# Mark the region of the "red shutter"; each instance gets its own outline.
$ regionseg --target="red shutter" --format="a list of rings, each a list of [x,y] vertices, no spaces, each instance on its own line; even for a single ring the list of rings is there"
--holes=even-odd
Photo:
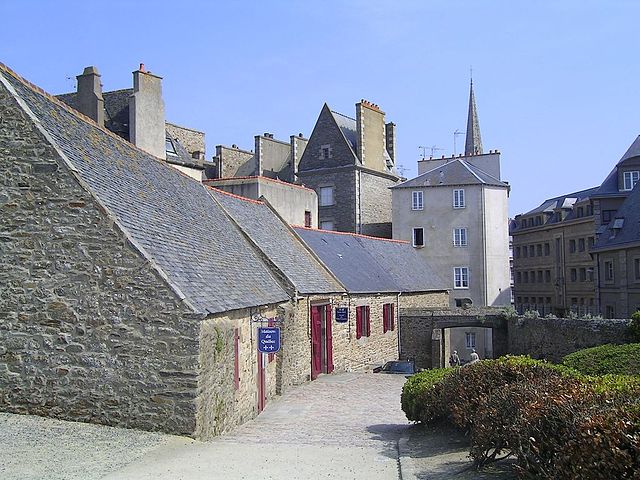
[[[389,311],[388,304],[383,304],[383,333],[386,333],[388,329],[389,321]]]
[[[356,307],[356,338],[359,339],[362,337],[362,313],[363,307]]]
[[[332,344],[332,308],[330,304],[325,307],[326,315],[326,343],[327,365],[327,373],[331,373],[334,369],[333,359]]]
[[[389,326],[390,324],[390,330],[395,330],[395,313],[394,309],[395,305],[393,303],[389,305],[390,307],[390,321]]]
[[[366,306],[366,336],[370,336],[371,334],[370,312],[370,306]]]
[[[240,383],[239,366],[239,329],[235,327],[234,332],[234,386],[237,391]]]

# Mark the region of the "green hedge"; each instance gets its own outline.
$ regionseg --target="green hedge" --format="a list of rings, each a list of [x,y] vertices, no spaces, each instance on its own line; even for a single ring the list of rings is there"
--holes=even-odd
[[[403,408],[411,420],[427,423],[444,420],[471,434],[471,456],[479,467],[503,456],[516,457],[516,468],[524,478],[558,479],[631,479],[640,472],[640,377],[610,375],[599,377],[586,376],[566,366],[550,364],[525,357],[505,357],[497,360],[485,360],[464,368],[430,371],[407,383],[403,392]]]
[[[564,365],[574,369],[585,375],[605,375],[609,374],[626,375],[640,375],[640,343],[616,345],[604,345],[578,351],[564,357],[562,362]]]

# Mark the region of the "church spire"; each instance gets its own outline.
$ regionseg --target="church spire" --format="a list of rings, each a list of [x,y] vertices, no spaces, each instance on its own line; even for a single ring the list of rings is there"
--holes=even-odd
[[[467,127],[466,131],[465,156],[477,155],[481,155],[483,151],[480,130],[476,106],[472,80],[471,78]]]

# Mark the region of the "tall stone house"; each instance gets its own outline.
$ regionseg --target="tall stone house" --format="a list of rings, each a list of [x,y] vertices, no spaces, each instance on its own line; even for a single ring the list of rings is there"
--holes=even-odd
[[[317,192],[319,208],[318,226],[322,229],[391,238],[391,195],[389,188],[399,181],[395,166],[395,124],[385,122],[385,114],[378,106],[365,100],[356,104],[356,119],[331,110],[327,104],[323,106],[298,166],[297,177],[301,183]]]
[[[425,260],[446,278],[452,306],[503,306],[511,303],[510,282],[508,220],[508,205],[509,185],[500,178],[500,154],[497,150],[483,153],[473,87],[471,83],[470,92],[465,155],[437,159],[431,158],[419,161],[417,177],[391,187],[393,199],[393,238],[409,241]]]
[[[445,288],[430,277],[419,279],[411,269],[403,281],[393,276],[373,288],[355,290],[317,255],[266,201],[249,200],[209,188],[161,158],[145,151],[31,84],[0,63],[0,166],[4,187],[0,196],[0,229],[4,238],[0,258],[0,283],[8,288],[0,300],[0,410],[167,432],[205,439],[227,431],[258,414],[269,400],[286,389],[332,371],[364,370],[398,355],[397,315],[404,298],[421,306],[441,306],[448,302]],[[280,327],[282,335],[281,351],[267,355],[257,350],[260,326]],[[376,243],[359,243],[363,271],[372,271],[381,261],[377,252],[388,248]],[[412,247],[399,242],[384,261],[405,265],[417,264]]]
[[[205,162],[205,133],[165,121],[165,108],[162,92],[162,78],[146,70],[144,64],[140,64],[139,69],[133,72],[133,88],[102,92],[101,76],[95,66],[86,67],[81,75],[77,76],[77,92],[57,95],[57,98],[112,132],[151,154],[166,161],[175,168],[197,179],[207,178],[206,170],[210,170],[214,166],[209,162]]]
[[[596,254],[597,247],[609,252],[617,251],[622,256],[627,244],[616,240],[617,233],[626,222],[618,217],[618,211],[626,204],[622,216],[627,216],[637,201],[630,196],[640,176],[640,136],[634,141],[600,186],[548,199],[535,209],[515,217],[510,229],[513,240],[515,304],[518,311],[535,310],[542,314],[566,315],[570,312],[580,316],[588,314],[601,314],[611,318],[632,313],[638,305],[633,296],[621,293],[616,297],[615,292],[618,287],[625,291],[626,286],[618,285],[614,274],[613,253]],[[621,282],[625,282],[628,271],[623,268],[620,259],[616,257]],[[598,265],[605,256],[609,263]],[[629,285],[633,288],[634,279]]]

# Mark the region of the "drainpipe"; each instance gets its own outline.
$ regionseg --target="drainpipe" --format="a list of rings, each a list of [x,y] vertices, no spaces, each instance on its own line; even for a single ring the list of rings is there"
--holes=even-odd
[[[402,358],[400,335],[401,331],[399,330],[401,329],[400,324],[400,304],[399,306],[400,300],[400,296],[402,295],[402,291],[397,294],[396,307],[397,322],[396,323],[397,327],[397,331],[398,353],[398,359]]]

